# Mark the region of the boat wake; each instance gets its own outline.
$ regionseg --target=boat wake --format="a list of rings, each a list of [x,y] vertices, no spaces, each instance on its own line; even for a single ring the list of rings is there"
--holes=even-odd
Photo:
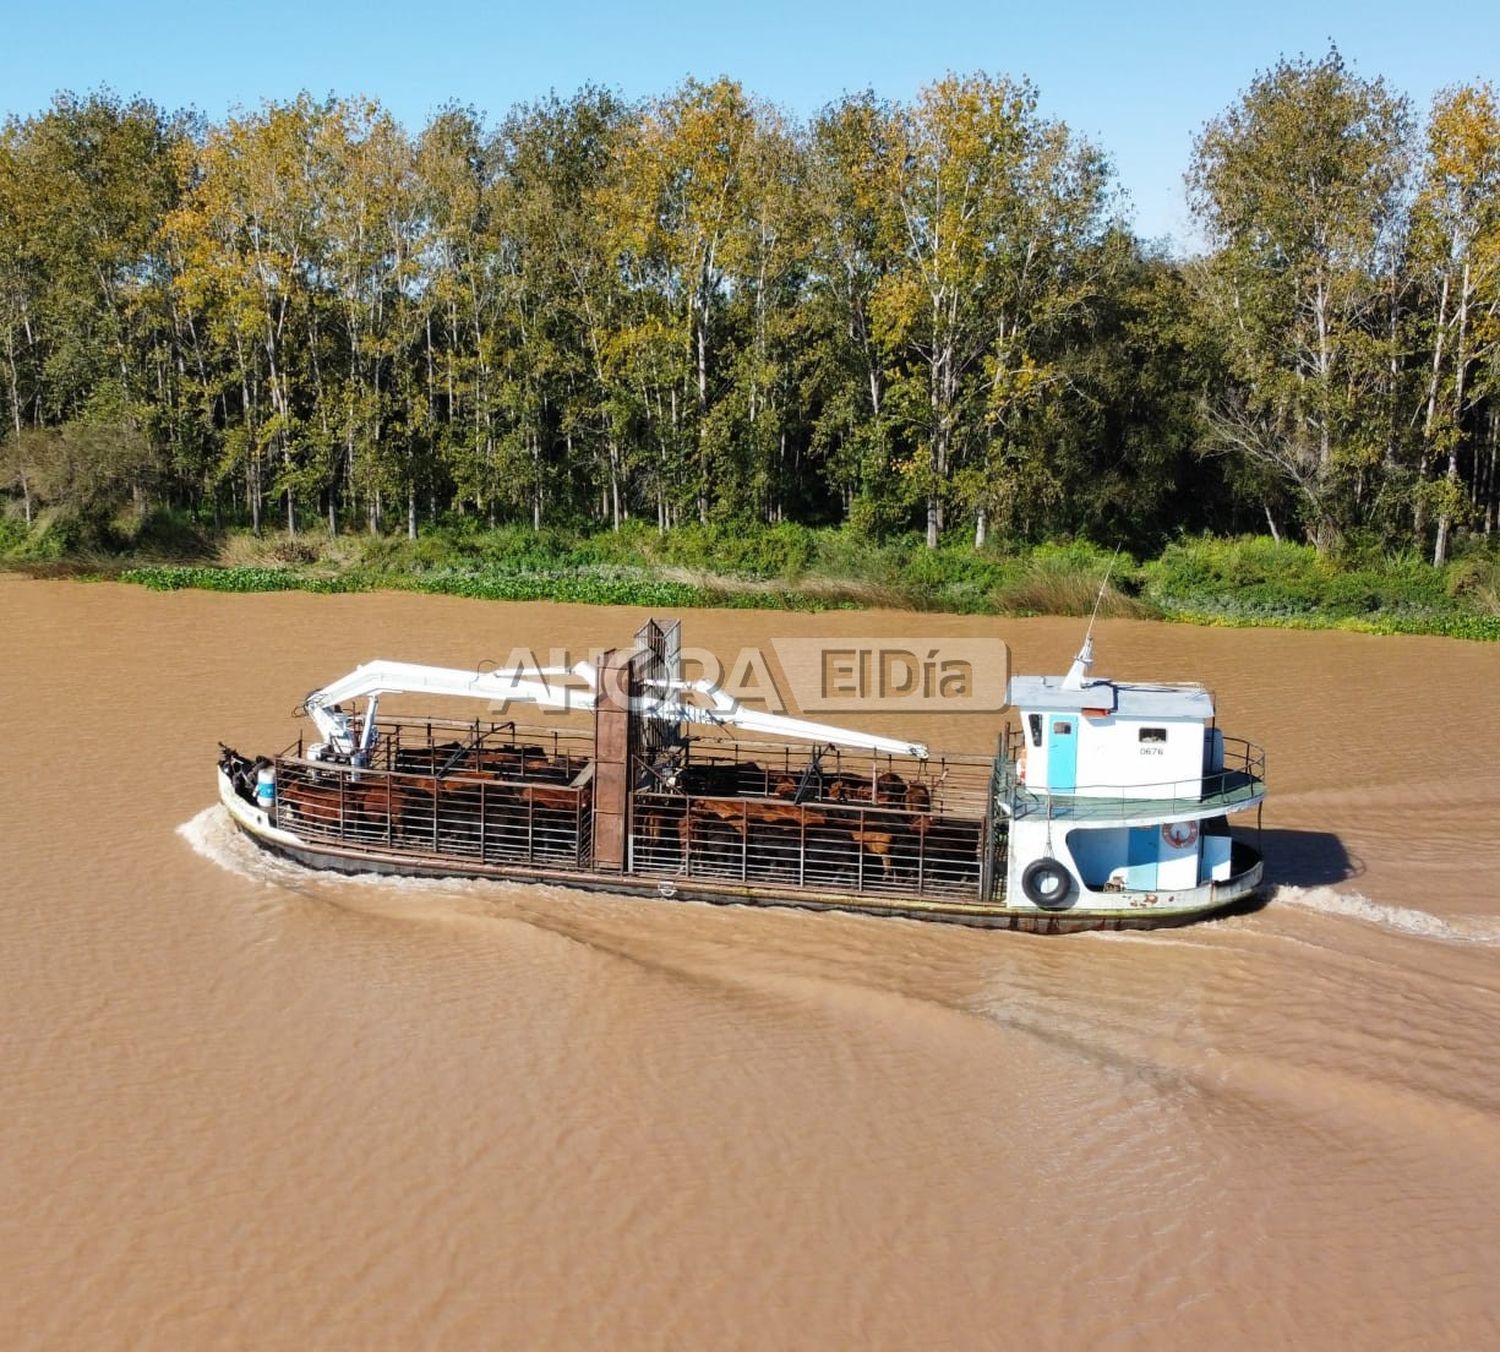
[[[235,875],[264,885],[302,891],[317,883],[340,887],[349,885],[392,892],[423,891],[452,892],[466,890],[475,884],[494,885],[490,880],[426,878],[370,872],[348,873],[315,870],[262,849],[236,828],[226,811],[219,804],[205,808],[175,830],[199,856]]]
[[[261,848],[236,828],[228,812],[221,805],[213,804],[176,828],[177,834],[202,858],[231,874],[263,886],[304,893],[325,884],[352,883],[361,885],[400,884],[418,881],[373,873],[351,875],[320,873]]]
[[[1420,909],[1380,903],[1356,892],[1341,892],[1329,887],[1280,886],[1273,895],[1272,902],[1322,914],[1361,921],[1398,934],[1443,942],[1500,946],[1500,920],[1482,917],[1442,917]]]
[[[236,828],[225,809],[215,803],[176,828],[177,834],[203,859],[232,874],[263,886],[330,901],[355,909],[375,911],[387,908],[410,918],[405,908],[416,902],[436,903],[455,913],[477,909],[520,888],[518,884],[488,879],[430,878],[374,873],[343,873],[311,869],[260,848]],[[354,895],[363,898],[357,903],[350,903]]]
[[[224,809],[216,804],[204,809],[176,828],[177,834],[201,857],[221,868],[244,878],[269,884],[279,881],[273,874],[278,871],[279,861],[247,840],[234,827]]]

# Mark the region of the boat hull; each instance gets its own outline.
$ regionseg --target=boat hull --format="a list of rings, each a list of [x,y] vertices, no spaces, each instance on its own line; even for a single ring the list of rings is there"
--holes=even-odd
[[[675,878],[540,867],[522,863],[495,863],[400,851],[345,847],[337,842],[306,840],[273,824],[265,813],[236,794],[227,775],[219,773],[220,799],[238,828],[260,847],[309,868],[342,873],[437,878],[481,878],[518,883],[547,884],[619,895],[722,904],[793,907],[947,922],[1036,933],[1065,933],[1093,929],[1149,929],[1182,925],[1211,916],[1258,894],[1264,866],[1258,856],[1232,878],[1172,894],[1111,895],[1109,905],[1090,904],[1096,896],[1084,897],[1064,911],[991,902],[846,893],[686,876]]]

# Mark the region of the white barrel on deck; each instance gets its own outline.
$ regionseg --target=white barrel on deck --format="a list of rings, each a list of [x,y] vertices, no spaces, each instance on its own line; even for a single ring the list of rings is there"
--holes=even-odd
[[[264,766],[258,770],[256,781],[256,802],[261,809],[269,813],[274,805],[275,793],[275,772],[273,766]]]

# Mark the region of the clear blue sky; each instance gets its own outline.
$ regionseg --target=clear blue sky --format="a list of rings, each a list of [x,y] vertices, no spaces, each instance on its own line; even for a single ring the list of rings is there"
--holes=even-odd
[[[452,98],[497,115],[516,102],[594,81],[635,96],[666,92],[686,76],[728,75],[800,116],[847,91],[868,87],[900,99],[943,72],[977,70],[1030,76],[1041,91],[1043,109],[1096,139],[1113,155],[1141,234],[1192,239],[1180,182],[1194,132],[1280,54],[1320,55],[1331,38],[1363,74],[1382,74],[1423,107],[1437,88],[1456,81],[1500,77],[1500,1],[1294,3],[1290,0],[1139,5],[1050,0],[1019,4],[965,0],[764,1],[751,4],[696,2],[530,4],[316,0],[247,4],[93,0],[0,0],[0,111],[25,114],[41,109],[57,89],[86,90],[102,84],[173,107],[191,105],[212,116],[299,91],[374,94],[411,127]]]

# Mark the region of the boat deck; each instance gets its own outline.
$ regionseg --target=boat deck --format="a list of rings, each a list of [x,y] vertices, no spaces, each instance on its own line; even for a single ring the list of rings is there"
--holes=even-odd
[[[268,824],[311,845],[466,869],[523,865],[580,874],[631,875],[683,885],[694,879],[719,886],[928,899],[984,905],[1003,890],[1003,872],[995,867],[994,761],[981,757],[915,758],[706,737],[685,739],[671,748],[637,747],[619,767],[610,767],[586,734],[505,724],[378,719],[367,764],[309,758],[300,742],[273,759],[276,789]],[[623,824],[626,849],[614,864],[599,842],[607,829],[595,789],[617,770],[628,779]],[[251,804],[251,785],[242,777],[239,793]]]
[[[1015,821],[1039,815],[1054,820],[1120,823],[1200,819],[1244,810],[1257,804],[1266,794],[1264,751],[1259,746],[1241,739],[1225,739],[1225,767],[1194,780],[1125,787],[1117,785],[1083,785],[1066,792],[1030,786],[1024,780],[1024,745],[1018,729],[1007,735],[997,773],[997,797],[1000,808]]]
[[[1017,785],[1008,800],[1011,817],[1018,819],[1040,813],[1054,820],[1125,821],[1137,818],[1157,820],[1184,820],[1220,815],[1252,806],[1266,794],[1264,781],[1243,771],[1234,771],[1220,775],[1213,791],[1197,795],[1177,795],[1153,797],[1034,793]]]

